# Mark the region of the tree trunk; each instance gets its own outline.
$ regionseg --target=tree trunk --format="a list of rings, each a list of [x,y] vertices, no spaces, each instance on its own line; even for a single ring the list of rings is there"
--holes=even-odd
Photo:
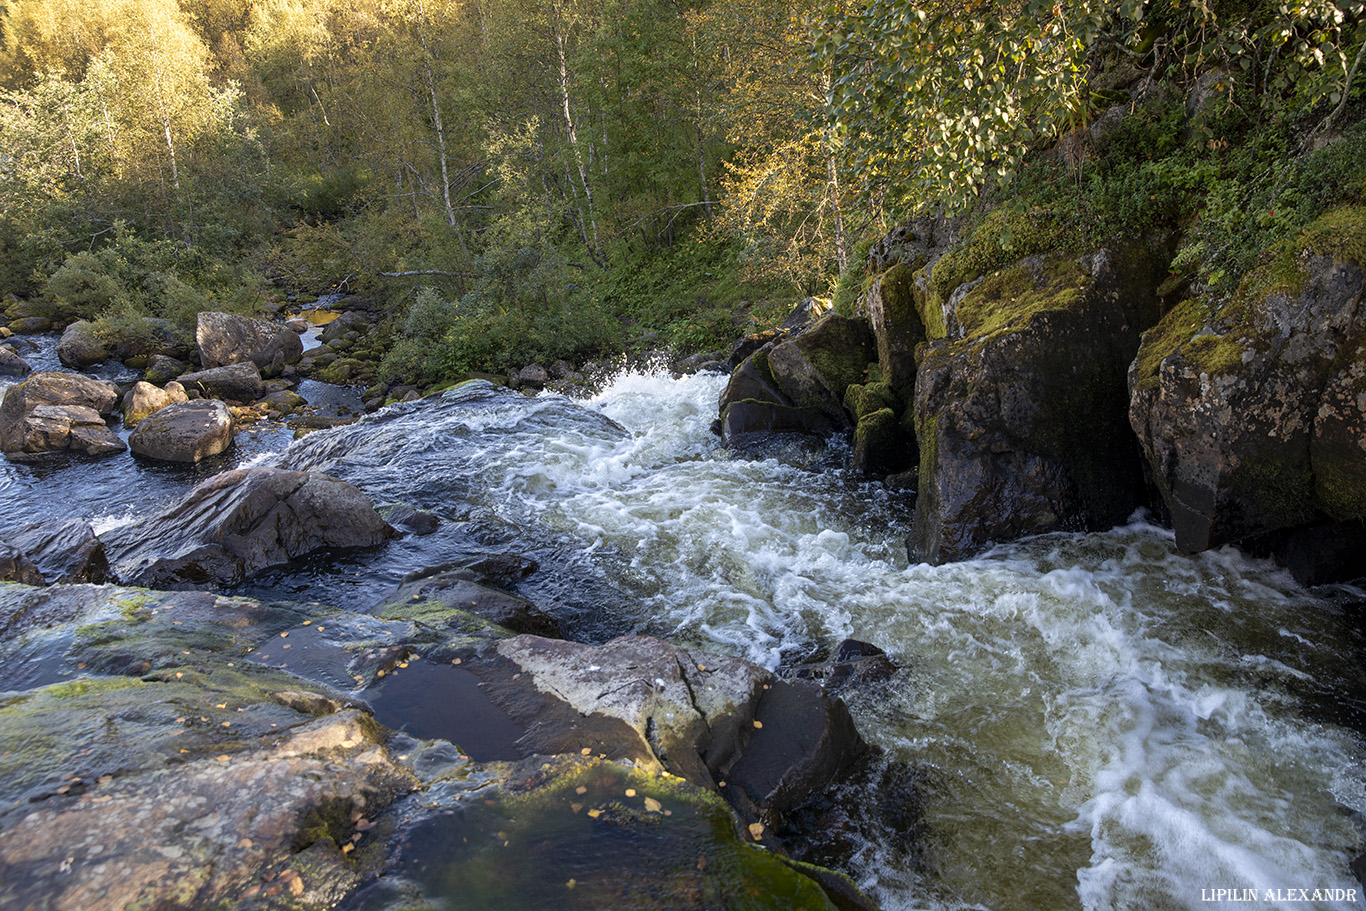
[[[558,73],[562,109],[570,145],[586,201],[586,221],[591,227],[591,241],[588,245],[591,258],[601,266],[605,266],[601,248],[593,194],[571,109],[565,36],[561,24],[558,5],[553,8],[552,22],[558,55]]]

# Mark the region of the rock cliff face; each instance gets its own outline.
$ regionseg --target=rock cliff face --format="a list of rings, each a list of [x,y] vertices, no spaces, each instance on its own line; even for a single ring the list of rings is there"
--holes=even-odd
[[[1334,537],[1356,539],[1346,552],[1300,564],[1301,575],[1310,579],[1330,577],[1350,554],[1366,555],[1360,520],[1366,516],[1366,311],[1363,307],[1363,209],[1345,209],[1323,216],[1272,261],[1248,275],[1238,293],[1216,310],[1192,300],[1173,310],[1146,338],[1130,372],[1132,426],[1142,445],[1154,481],[1169,510],[1178,545],[1189,553],[1235,541],[1273,550],[1296,550],[1295,536],[1333,522],[1345,523]]]
[[[1159,318],[1152,260],[1143,250],[1108,249],[1080,258],[1060,256],[1030,258],[956,290],[946,304],[945,337],[929,343],[921,354],[915,389],[915,420],[920,449],[920,486],[910,547],[914,558],[937,564],[968,558],[990,543],[1048,531],[1107,528],[1123,520],[1142,500],[1142,483],[1137,450],[1127,424],[1126,370],[1141,331]]]

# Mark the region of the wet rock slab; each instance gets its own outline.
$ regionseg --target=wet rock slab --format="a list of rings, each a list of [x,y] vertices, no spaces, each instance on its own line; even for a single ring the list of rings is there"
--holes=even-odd
[[[411,621],[378,619],[312,604],[266,603],[211,594],[83,585],[40,588],[4,583],[0,588],[0,693],[0,844],[0,906],[57,908],[295,908],[532,907],[626,907],[646,909],[870,907],[846,879],[785,860],[764,819],[738,819],[722,795],[731,787],[780,795],[813,766],[809,755],[781,756],[761,745],[766,735],[785,739],[784,705],[813,717],[820,701],[739,660],[704,656],[639,636],[595,647],[535,638],[457,635]],[[480,701],[503,716],[504,754],[484,756],[490,720],[475,713],[448,731],[423,729],[428,705]],[[385,712],[383,726],[369,712],[397,683],[415,696],[404,713]],[[55,684],[26,687],[23,666],[35,662]],[[565,705],[557,719],[521,713],[539,701]],[[776,786],[745,766],[757,758],[782,773]],[[705,756],[734,781],[721,788]],[[610,754],[629,744],[635,755],[616,759]],[[669,770],[689,766],[695,782]],[[463,676],[464,691],[440,674]]]

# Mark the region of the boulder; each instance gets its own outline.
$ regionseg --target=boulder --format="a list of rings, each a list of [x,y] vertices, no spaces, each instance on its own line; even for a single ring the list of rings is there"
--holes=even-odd
[[[631,761],[644,771],[666,771],[708,789],[718,788],[743,817],[776,828],[785,812],[826,787],[858,758],[865,748],[844,704],[810,683],[782,680],[766,670],[739,659],[691,652],[650,637],[622,637],[598,647],[526,635],[498,641],[495,654],[473,667],[490,699],[527,732],[520,743],[530,752],[553,754],[588,751]]]
[[[771,438],[789,435],[811,438],[824,438],[844,425],[835,421],[821,408],[798,408],[773,375],[770,359],[773,349],[771,345],[755,350],[735,369],[718,402],[720,417],[714,429],[720,434],[727,447],[746,451],[761,447]]]
[[[30,365],[12,348],[8,346],[0,346],[0,377],[18,377],[27,376],[31,371]]]
[[[175,588],[237,584],[269,567],[282,565],[319,549],[365,547],[380,544],[394,534],[358,488],[322,473],[256,467],[222,472],[199,485],[185,497],[151,517],[118,528],[102,536],[119,578],[134,584]]]
[[[163,386],[189,370],[189,365],[182,360],[164,355],[156,354],[150,357],[144,372],[144,378],[148,383],[158,386]]]
[[[210,311],[198,314],[196,337],[203,367],[209,369],[251,361],[264,376],[278,376],[286,365],[297,363],[303,352],[302,343],[298,334],[285,327],[236,315]]]
[[[73,369],[82,369],[103,362],[111,356],[111,350],[95,324],[85,320],[79,320],[66,327],[62,334],[57,347],[57,354],[62,364]]]
[[[377,509],[386,522],[398,529],[408,533],[420,536],[434,533],[440,525],[440,518],[431,512],[420,510],[403,503],[380,504]]]
[[[768,352],[768,366],[775,383],[794,406],[823,414],[839,428],[853,426],[841,405],[848,385],[865,382],[868,364],[876,359],[874,338],[866,321],[828,314],[794,337],[777,343]]]
[[[110,384],[73,374],[40,371],[9,390],[0,404],[0,447],[8,459],[22,461],[53,451],[70,450],[95,456],[124,450],[126,446],[104,423],[101,415],[111,413],[118,396],[117,389]]]
[[[549,380],[549,374],[545,368],[537,363],[523,367],[518,373],[518,387],[540,389],[544,387]]]
[[[924,346],[915,383],[914,420],[920,455],[919,486],[910,545],[912,559],[939,564],[971,557],[990,544],[1050,531],[1102,529],[1123,521],[1144,500],[1140,460],[1127,419],[1126,372],[1142,330],[1157,321],[1160,306],[1155,292],[1156,262],[1142,249],[1121,247],[1080,257],[1032,257],[954,290],[938,320],[948,333]]]
[[[1179,549],[1191,552],[1332,521],[1357,522],[1366,516],[1366,308],[1361,307],[1366,268],[1359,240],[1366,227],[1366,209],[1349,207],[1323,216],[1246,277],[1239,291],[1217,308],[1194,299],[1177,306],[1147,335],[1130,371],[1130,420],[1143,448],[1152,479],[1167,506]]]
[[[167,392],[145,381],[138,381],[123,397],[119,407],[125,427],[133,427],[142,419],[172,404],[172,398]]]
[[[238,404],[249,404],[260,398],[263,392],[262,374],[253,362],[216,367],[182,375],[177,381],[188,392],[193,392],[203,397],[214,398]]]
[[[20,551],[41,575],[43,580],[29,584],[59,583],[103,583],[109,579],[109,567],[103,544],[98,540],[89,524],[78,519],[39,523],[0,530],[0,542]]]
[[[141,419],[129,439],[129,447],[135,454],[163,461],[194,463],[225,451],[233,442],[234,421],[227,407],[221,401],[213,400],[174,403],[163,393],[166,404],[150,415]]]

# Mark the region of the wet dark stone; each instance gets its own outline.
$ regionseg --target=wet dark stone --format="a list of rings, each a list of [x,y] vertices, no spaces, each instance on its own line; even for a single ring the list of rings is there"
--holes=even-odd
[[[898,669],[897,664],[889,658],[883,650],[871,644],[853,639],[845,639],[826,660],[816,663],[806,664],[779,671],[785,676],[820,683],[827,691],[835,692],[854,684],[865,684],[890,679]]]
[[[99,584],[109,580],[109,566],[103,545],[96,537],[90,525],[78,519],[64,521],[30,524],[10,529],[0,530],[0,540],[24,553],[37,569],[46,583],[90,583]]]

